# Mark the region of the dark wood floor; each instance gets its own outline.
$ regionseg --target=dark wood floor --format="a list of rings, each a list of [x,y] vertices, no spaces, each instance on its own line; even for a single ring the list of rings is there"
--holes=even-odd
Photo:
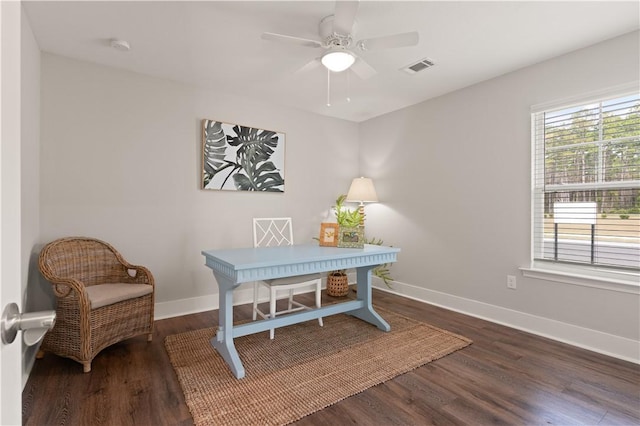
[[[471,338],[474,342],[471,346],[368,390],[300,420],[295,425],[361,425],[494,424],[529,425],[535,424],[640,425],[640,366],[563,344],[443,309],[374,290],[374,302],[383,307]],[[153,343],[147,343],[144,336],[126,341],[106,349],[94,360],[91,373],[83,374],[81,364],[51,355],[37,361],[23,393],[23,423],[29,425],[190,425],[192,420],[163,344],[164,338],[172,334],[218,324],[216,311],[156,321]],[[234,309],[236,319],[250,318],[250,307],[244,306]]]

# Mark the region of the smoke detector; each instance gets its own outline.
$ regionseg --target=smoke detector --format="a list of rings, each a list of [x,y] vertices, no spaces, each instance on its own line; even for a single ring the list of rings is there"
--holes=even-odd
[[[115,49],[121,51],[125,52],[130,50],[130,45],[127,41],[119,39],[110,39],[110,46]]]

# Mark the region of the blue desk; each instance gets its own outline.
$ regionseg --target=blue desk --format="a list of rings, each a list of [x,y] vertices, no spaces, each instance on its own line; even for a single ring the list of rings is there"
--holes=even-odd
[[[234,338],[340,313],[347,313],[372,324],[385,331],[391,330],[389,324],[373,310],[371,299],[371,269],[380,264],[395,262],[400,248],[371,245],[367,245],[362,249],[323,247],[316,245],[294,245],[290,246],[201,251],[206,259],[206,265],[211,268],[219,287],[219,326],[217,334],[211,341],[212,346],[219,352],[237,378],[244,378],[245,371],[234,344]],[[307,310],[279,317],[233,326],[233,291],[240,283],[349,268],[355,268],[357,272],[357,300],[325,306],[317,309]]]

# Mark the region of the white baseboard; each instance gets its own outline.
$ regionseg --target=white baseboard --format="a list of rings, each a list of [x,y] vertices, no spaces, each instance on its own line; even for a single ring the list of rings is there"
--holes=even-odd
[[[219,309],[219,304],[218,293],[209,295],[166,302],[161,302],[155,303],[154,319],[159,320],[213,310]],[[252,303],[253,299],[253,287],[237,289],[234,292],[233,306]],[[259,296],[260,303],[269,301],[268,294],[265,288],[261,285]],[[293,294],[300,294],[312,291],[306,290],[296,290]],[[279,299],[287,296],[277,297]]]
[[[391,290],[379,278],[373,277],[373,286],[379,290],[440,307],[474,317],[482,319],[589,350],[638,364],[640,364],[640,342],[634,340],[526,313],[412,285],[395,281]],[[218,309],[219,305],[217,293],[205,296],[155,303],[155,319],[157,320]],[[252,302],[253,288],[243,288],[234,292],[234,306]],[[264,302],[268,300],[266,292],[260,294],[260,300]]]
[[[218,293],[208,295],[165,302],[160,302],[155,304],[154,319],[158,320],[208,311],[219,309],[219,304]],[[234,305],[238,305],[242,304],[251,303],[253,299],[253,289],[249,288],[234,291]]]
[[[373,286],[379,290],[405,297],[506,326],[603,354],[638,364],[640,364],[640,342],[635,340],[622,337],[530,314],[453,295],[431,290],[400,282],[393,282],[393,288],[389,289],[382,281],[374,277]]]

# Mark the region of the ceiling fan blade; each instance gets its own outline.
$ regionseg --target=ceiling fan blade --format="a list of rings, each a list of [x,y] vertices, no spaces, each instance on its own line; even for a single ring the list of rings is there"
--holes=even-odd
[[[377,74],[377,71],[367,63],[361,58],[357,58],[353,65],[349,68],[360,78],[365,80]]]
[[[336,0],[333,26],[334,32],[344,36],[351,34],[357,12],[359,5],[359,1],[350,1]]]
[[[414,32],[403,33],[392,35],[372,38],[361,40],[357,43],[358,47],[362,50],[374,50],[392,48],[413,46],[418,44],[419,40],[419,33],[414,31]]]
[[[320,58],[315,58],[294,72],[297,73],[305,73],[317,68],[321,65],[321,63]]]
[[[318,41],[314,40],[291,36],[273,33],[266,32],[262,34],[261,38],[265,40],[295,44],[310,47],[322,47],[322,43]]]

